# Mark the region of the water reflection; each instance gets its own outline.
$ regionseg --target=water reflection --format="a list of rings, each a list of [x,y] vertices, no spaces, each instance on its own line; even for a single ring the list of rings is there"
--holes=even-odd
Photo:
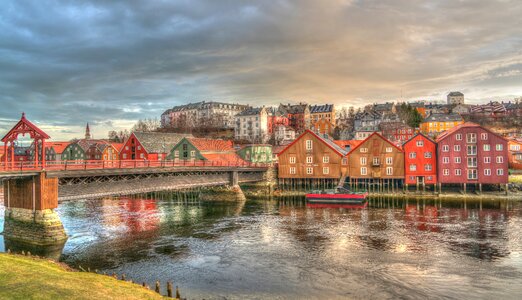
[[[60,259],[70,265],[126,274],[132,280],[152,284],[156,280],[170,280],[181,286],[189,298],[242,298],[395,298],[407,295],[412,298],[442,297],[467,298],[471,288],[479,298],[509,298],[522,292],[522,244],[519,233],[522,225],[521,203],[506,201],[431,201],[419,199],[371,198],[365,208],[340,207],[308,207],[302,198],[283,198],[278,201],[206,202],[173,195],[163,194],[78,201],[62,203],[58,212],[70,237],[63,249]],[[6,241],[4,247],[16,247]]]

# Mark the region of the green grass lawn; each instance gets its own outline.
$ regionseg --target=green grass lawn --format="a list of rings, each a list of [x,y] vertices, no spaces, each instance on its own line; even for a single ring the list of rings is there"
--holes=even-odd
[[[0,299],[165,299],[153,291],[144,288],[139,285],[115,279],[111,277],[87,272],[73,272],[56,263],[43,259],[0,253]]]

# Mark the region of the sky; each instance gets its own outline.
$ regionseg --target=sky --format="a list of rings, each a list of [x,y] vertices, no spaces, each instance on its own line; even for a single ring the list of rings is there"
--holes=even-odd
[[[349,0],[250,1],[244,0],[131,1],[43,1],[3,0],[0,12],[0,134],[4,134],[19,119],[22,112],[55,140],[66,140],[83,135],[86,122],[90,123],[94,138],[105,138],[109,130],[129,129],[140,118],[158,118],[166,109],[176,105],[204,100],[257,105],[276,105],[281,102],[333,103],[342,106],[360,106],[370,103],[403,100],[444,100],[448,91],[464,92],[467,103],[481,103],[492,99],[511,100],[522,95],[522,0],[363,1]]]

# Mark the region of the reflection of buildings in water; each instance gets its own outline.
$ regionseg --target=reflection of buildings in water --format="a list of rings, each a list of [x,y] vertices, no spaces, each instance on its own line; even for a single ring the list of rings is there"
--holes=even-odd
[[[123,222],[131,232],[140,232],[157,230],[159,226],[160,220],[156,203],[156,200],[150,199],[136,199],[121,197],[118,202],[119,206],[124,209],[124,213],[120,213],[121,219]]]

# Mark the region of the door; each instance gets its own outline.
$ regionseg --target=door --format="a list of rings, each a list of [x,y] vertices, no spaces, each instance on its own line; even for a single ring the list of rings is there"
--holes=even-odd
[[[424,184],[424,176],[417,176],[417,184],[420,185]]]

